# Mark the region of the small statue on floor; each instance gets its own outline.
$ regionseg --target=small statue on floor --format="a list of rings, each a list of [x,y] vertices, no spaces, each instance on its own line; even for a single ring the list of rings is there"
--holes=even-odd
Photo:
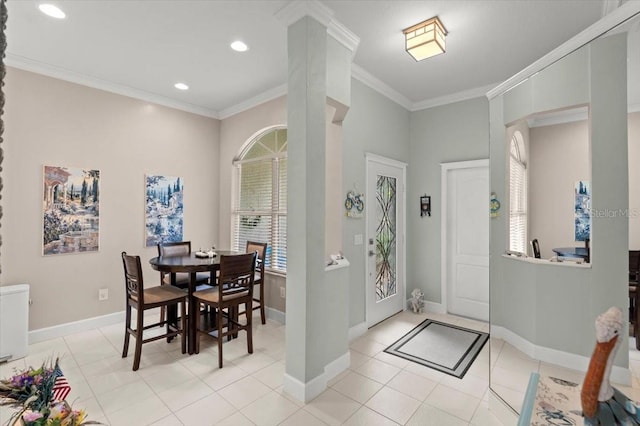
[[[632,418],[628,416],[624,409],[619,409],[626,406],[627,399],[611,386],[610,377],[616,352],[622,341],[621,335],[624,325],[622,311],[616,307],[611,307],[604,313],[598,316],[595,323],[596,331],[596,345],[581,389],[581,402],[586,424],[599,424],[596,415],[610,417],[605,413],[598,412],[611,409],[611,420],[616,419],[614,424],[631,424]]]
[[[410,298],[412,312],[416,313],[420,313],[423,311],[424,299],[424,294],[422,290],[417,288],[411,292],[411,300]]]

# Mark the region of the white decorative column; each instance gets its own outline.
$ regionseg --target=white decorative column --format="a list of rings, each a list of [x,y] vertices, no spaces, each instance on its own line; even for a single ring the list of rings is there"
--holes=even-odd
[[[327,127],[342,122],[350,103],[351,61],[357,38],[333,20],[331,11],[318,1],[299,1],[291,3],[280,12],[278,17],[288,24],[288,170],[287,245],[286,356],[285,391],[302,401],[309,401],[326,389],[327,381],[349,367],[348,334],[348,261],[327,270],[327,235],[332,236],[332,229],[327,229],[327,217],[327,196],[340,196],[341,188],[327,188],[327,165],[333,162],[327,158]],[[336,214],[333,208],[329,215]]]

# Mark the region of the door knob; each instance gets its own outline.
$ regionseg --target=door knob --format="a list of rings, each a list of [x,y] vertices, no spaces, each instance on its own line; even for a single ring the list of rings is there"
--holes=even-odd
[[[369,254],[370,258],[371,256],[375,256],[375,251],[373,250],[369,250],[368,256]]]

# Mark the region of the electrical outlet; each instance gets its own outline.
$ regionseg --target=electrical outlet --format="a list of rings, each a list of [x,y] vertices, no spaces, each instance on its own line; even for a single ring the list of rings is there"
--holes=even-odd
[[[284,287],[280,287],[280,296],[281,298],[285,298],[286,296],[286,288]]]
[[[101,301],[107,300],[109,296],[108,292],[108,288],[99,289],[98,300]]]

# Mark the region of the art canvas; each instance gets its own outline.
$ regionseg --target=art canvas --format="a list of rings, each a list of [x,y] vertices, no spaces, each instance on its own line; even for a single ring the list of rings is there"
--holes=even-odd
[[[578,181],[575,185],[574,225],[575,229],[575,241],[583,241],[590,239],[591,217],[591,186],[589,181]]]
[[[54,166],[44,166],[43,175],[44,188],[43,195],[43,256],[72,253],[95,252],[99,251],[99,207],[100,193],[99,188],[100,174],[99,170]]]
[[[146,234],[145,238],[147,247],[154,246],[160,243],[183,241],[183,217],[184,213],[183,202],[183,195],[184,187],[183,180],[179,177],[174,177],[155,175],[148,175],[146,178],[146,199],[145,214],[146,218],[145,223]]]

